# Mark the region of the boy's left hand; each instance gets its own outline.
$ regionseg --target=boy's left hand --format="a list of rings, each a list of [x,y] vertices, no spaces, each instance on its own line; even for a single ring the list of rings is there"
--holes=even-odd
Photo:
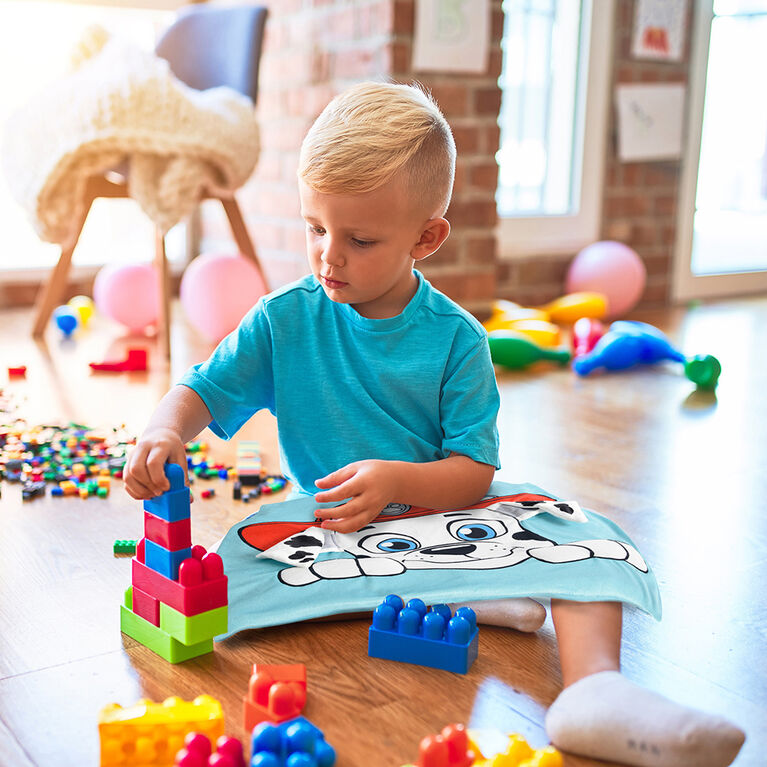
[[[357,531],[377,516],[387,504],[395,500],[395,496],[398,485],[398,471],[396,462],[380,460],[365,460],[352,463],[316,481],[316,485],[323,491],[315,495],[316,501],[321,503],[348,500],[339,506],[315,510],[315,517],[322,521],[321,527],[343,533],[347,533]]]

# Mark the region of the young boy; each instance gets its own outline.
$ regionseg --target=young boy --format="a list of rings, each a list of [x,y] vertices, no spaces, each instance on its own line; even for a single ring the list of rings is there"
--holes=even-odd
[[[451,196],[456,152],[449,126],[434,103],[416,87],[365,82],[333,100],[316,121],[302,144],[298,176],[311,275],[264,297],[203,364],[194,366],[162,400],[127,463],[125,487],[136,500],[152,497],[168,489],[162,466],[167,460],[185,466],[184,444],[206,427],[228,439],[258,410],[266,407],[277,416],[282,468],[298,492],[341,505],[315,512],[324,527],[344,533],[361,529],[391,501],[434,508],[462,507],[482,499],[498,466],[497,414],[499,399],[484,331],[477,322],[414,271],[414,264],[435,253],[451,230],[444,216]],[[585,755],[637,765],[723,767],[735,757],[744,734],[723,720],[678,706],[625,680],[619,673],[621,604],[551,601],[565,688],[546,716],[549,734],[556,746]],[[519,616],[506,614],[506,623],[519,628]]]

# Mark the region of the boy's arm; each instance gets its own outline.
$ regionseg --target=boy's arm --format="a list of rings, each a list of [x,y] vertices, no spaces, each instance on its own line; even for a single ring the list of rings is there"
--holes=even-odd
[[[192,439],[210,423],[212,418],[207,406],[194,390],[184,385],[176,385],[162,398],[143,433],[127,460],[124,471],[125,488],[129,495],[138,500],[150,499],[170,488],[163,467],[166,462],[176,463],[182,466],[186,475],[185,443]]]
[[[352,463],[315,482],[322,491],[314,496],[318,502],[337,502],[349,499],[340,506],[315,511],[315,516],[323,521],[321,527],[344,533],[356,531],[375,518],[388,503],[393,502],[438,509],[457,508],[474,503],[483,497],[491,484],[495,471],[495,466],[478,462],[464,455],[451,454],[448,458],[426,463],[414,463],[399,461],[367,460]]]

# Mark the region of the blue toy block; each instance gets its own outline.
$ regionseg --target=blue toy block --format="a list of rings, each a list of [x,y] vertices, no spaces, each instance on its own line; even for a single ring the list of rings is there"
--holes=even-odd
[[[411,599],[404,608],[402,599],[396,595],[389,595],[374,611],[372,624],[369,630],[368,656],[426,666],[466,674],[478,655],[478,632],[475,612],[467,607],[459,607],[454,616],[446,604],[433,605],[429,612],[421,599]]]
[[[333,767],[336,759],[335,750],[325,740],[322,731],[302,716],[276,725],[266,722],[259,723],[253,730],[250,767]]]
[[[171,484],[169,490],[157,497],[143,501],[143,509],[169,522],[173,522],[190,517],[190,493],[184,482],[184,473],[182,467],[176,464],[167,463],[164,468],[165,474]]]
[[[191,547],[177,550],[169,550],[150,540],[144,538],[144,564],[149,568],[174,581],[178,580],[178,573],[180,564],[185,560],[192,557]]]

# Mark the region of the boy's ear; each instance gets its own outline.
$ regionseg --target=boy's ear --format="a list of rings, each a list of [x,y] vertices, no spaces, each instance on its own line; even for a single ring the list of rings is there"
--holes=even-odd
[[[450,233],[450,225],[446,218],[431,218],[426,224],[418,241],[411,252],[411,256],[415,261],[423,260],[438,250]]]

